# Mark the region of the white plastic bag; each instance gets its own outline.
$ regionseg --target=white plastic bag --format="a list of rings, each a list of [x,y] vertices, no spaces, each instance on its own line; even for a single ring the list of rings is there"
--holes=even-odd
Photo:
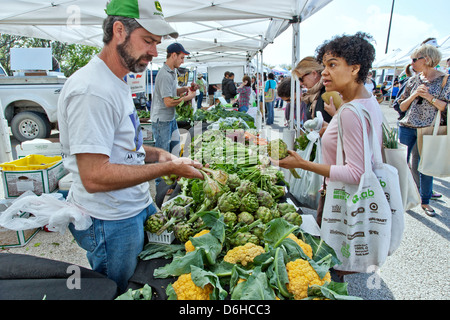
[[[297,179],[291,176],[290,182],[290,192],[294,197],[297,200],[302,204],[312,209],[317,209],[320,196],[319,191],[321,188],[323,181],[323,177],[311,171],[300,169],[295,169],[301,178]],[[322,155],[322,150],[320,138],[315,141],[310,141],[305,149],[306,150],[298,150],[297,153],[303,158],[309,160],[315,144],[316,146],[314,163],[321,163]]]
[[[89,215],[85,213],[82,209],[64,200],[60,200],[53,194],[43,194],[39,196],[30,191],[28,191],[15,200],[0,216],[0,226],[8,229],[17,231],[37,228],[47,226],[48,231],[57,231],[63,234],[66,230],[69,223],[73,223],[76,230],[85,230],[90,227],[92,221]],[[28,218],[20,217],[25,212],[32,214]]]

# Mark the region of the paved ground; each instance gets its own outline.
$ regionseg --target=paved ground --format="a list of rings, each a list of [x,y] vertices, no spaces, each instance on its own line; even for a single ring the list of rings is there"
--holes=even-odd
[[[435,179],[434,190],[444,195],[441,199],[432,201],[431,205],[435,208],[437,215],[431,218],[423,213],[420,206],[406,212],[405,217],[406,228],[401,246],[387,261],[378,272],[370,274],[358,274],[345,277],[345,281],[348,282],[350,294],[369,300],[446,300],[450,299],[450,281],[448,277],[450,269],[449,255],[450,251],[450,212],[449,207],[450,199],[450,178],[444,179]],[[72,263],[83,266],[89,267],[83,250],[78,247],[70,233],[63,234],[40,231],[27,246],[20,248],[7,249],[12,253],[24,253]],[[275,123],[270,128],[269,134],[279,135],[284,126],[284,110],[275,108]],[[380,106],[392,127],[396,125],[397,113],[385,103]],[[303,208],[305,214],[316,214],[311,210]],[[2,191],[0,188],[0,199]]]

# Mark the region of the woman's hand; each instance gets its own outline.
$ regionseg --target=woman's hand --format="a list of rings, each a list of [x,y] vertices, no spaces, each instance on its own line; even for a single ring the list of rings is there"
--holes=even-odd
[[[333,99],[330,95],[330,104],[327,104],[324,100],[324,109],[329,115],[333,117],[335,115],[336,111],[336,106],[334,104]]]
[[[291,150],[288,150],[289,155],[285,158],[280,160],[276,160],[272,158],[270,158],[270,159],[273,164],[273,165],[288,169],[301,168],[302,168],[302,164],[306,161],[296,152]]]
[[[424,99],[430,100],[433,98],[431,97],[430,99],[431,93],[430,95],[429,90],[427,86],[423,84],[417,88],[415,92],[417,95],[418,96],[425,98]]]

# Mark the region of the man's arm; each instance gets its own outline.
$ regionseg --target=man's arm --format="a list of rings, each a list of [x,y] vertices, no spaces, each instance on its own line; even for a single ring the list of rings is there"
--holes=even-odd
[[[147,156],[152,160],[158,158],[160,161],[168,158],[172,159],[164,162],[141,165],[134,165],[116,164],[110,163],[108,156],[103,154],[84,153],[76,155],[78,168],[82,182],[86,190],[90,193],[111,191],[134,186],[165,175],[177,174],[175,175],[188,178],[198,178],[203,179],[202,174],[197,170],[203,166],[199,163],[186,158],[176,158],[169,154],[170,158],[166,153],[159,153],[158,156]]]

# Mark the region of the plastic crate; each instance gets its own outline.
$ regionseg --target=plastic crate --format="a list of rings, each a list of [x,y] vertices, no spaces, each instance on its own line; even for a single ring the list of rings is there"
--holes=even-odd
[[[171,244],[175,238],[173,232],[169,232],[165,231],[160,235],[159,236],[155,233],[152,233],[147,231],[147,235],[149,240],[149,242],[156,243]]]
[[[62,160],[61,156],[48,157],[42,155],[32,154],[22,158],[18,159],[11,162],[7,162],[0,164],[4,171],[20,171],[37,170],[41,170],[49,168],[53,166]]]

